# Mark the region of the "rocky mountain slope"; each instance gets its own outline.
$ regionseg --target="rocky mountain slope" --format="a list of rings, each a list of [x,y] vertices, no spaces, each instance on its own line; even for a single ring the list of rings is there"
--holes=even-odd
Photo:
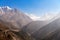
[[[19,36],[20,34],[19,35],[14,33],[19,33],[23,27],[30,23],[31,21],[32,23],[32,19],[31,19],[26,15],[22,12],[14,8],[14,9],[11,8],[7,6],[3,7],[0,7],[0,40],[22,40],[21,36]]]
[[[24,26],[31,22],[32,20],[26,15],[22,12],[16,9],[13,9],[7,6],[3,7],[0,7],[0,20],[1,20],[6,23],[4,24],[7,25],[11,30],[15,30],[23,28],[23,26]]]

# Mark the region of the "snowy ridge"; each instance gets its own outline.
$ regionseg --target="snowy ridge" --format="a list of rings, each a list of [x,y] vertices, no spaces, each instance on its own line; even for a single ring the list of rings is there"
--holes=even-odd
[[[13,9],[8,6],[3,6],[5,7],[0,7],[0,9],[6,9],[11,10]]]

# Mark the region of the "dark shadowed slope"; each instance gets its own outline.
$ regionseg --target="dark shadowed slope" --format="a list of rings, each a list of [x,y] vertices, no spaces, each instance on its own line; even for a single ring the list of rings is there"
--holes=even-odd
[[[59,39],[60,35],[59,34],[60,33],[59,29],[60,31],[60,18],[56,19],[50,23],[39,29],[39,30],[32,34],[33,37],[37,40],[56,40],[60,39],[60,37]],[[59,36],[59,37],[57,36],[59,35]]]
[[[26,31],[32,34],[33,33],[38,30],[42,27],[48,23],[48,21],[34,21],[30,23],[26,26]],[[25,27],[24,26],[24,28],[25,28]]]
[[[48,21],[34,21],[25,26],[20,33],[20,34],[24,39],[25,40],[57,40],[58,39],[59,40],[60,38],[58,37],[60,37],[59,33],[60,33],[60,16],[55,16],[54,18]],[[59,36],[58,36],[58,35],[59,35]]]
[[[16,34],[20,34],[21,37],[25,40],[35,40],[35,38],[34,38],[30,35],[35,33],[33,32],[35,32],[48,23],[48,21],[33,21],[24,27],[23,28],[19,33]]]

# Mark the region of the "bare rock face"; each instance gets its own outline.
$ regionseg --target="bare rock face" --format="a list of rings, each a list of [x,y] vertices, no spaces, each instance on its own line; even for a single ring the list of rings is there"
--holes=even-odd
[[[22,40],[19,36],[14,33],[15,31],[14,32],[7,27],[4,22],[0,20],[1,21],[0,24],[0,40]]]

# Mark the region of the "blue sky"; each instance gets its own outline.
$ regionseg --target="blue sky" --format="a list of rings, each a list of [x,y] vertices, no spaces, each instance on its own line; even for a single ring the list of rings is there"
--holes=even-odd
[[[41,15],[47,13],[52,13],[59,12],[60,10],[60,0],[0,0],[0,6],[9,6],[13,8],[16,8],[24,12],[31,14],[31,13],[37,15]]]

